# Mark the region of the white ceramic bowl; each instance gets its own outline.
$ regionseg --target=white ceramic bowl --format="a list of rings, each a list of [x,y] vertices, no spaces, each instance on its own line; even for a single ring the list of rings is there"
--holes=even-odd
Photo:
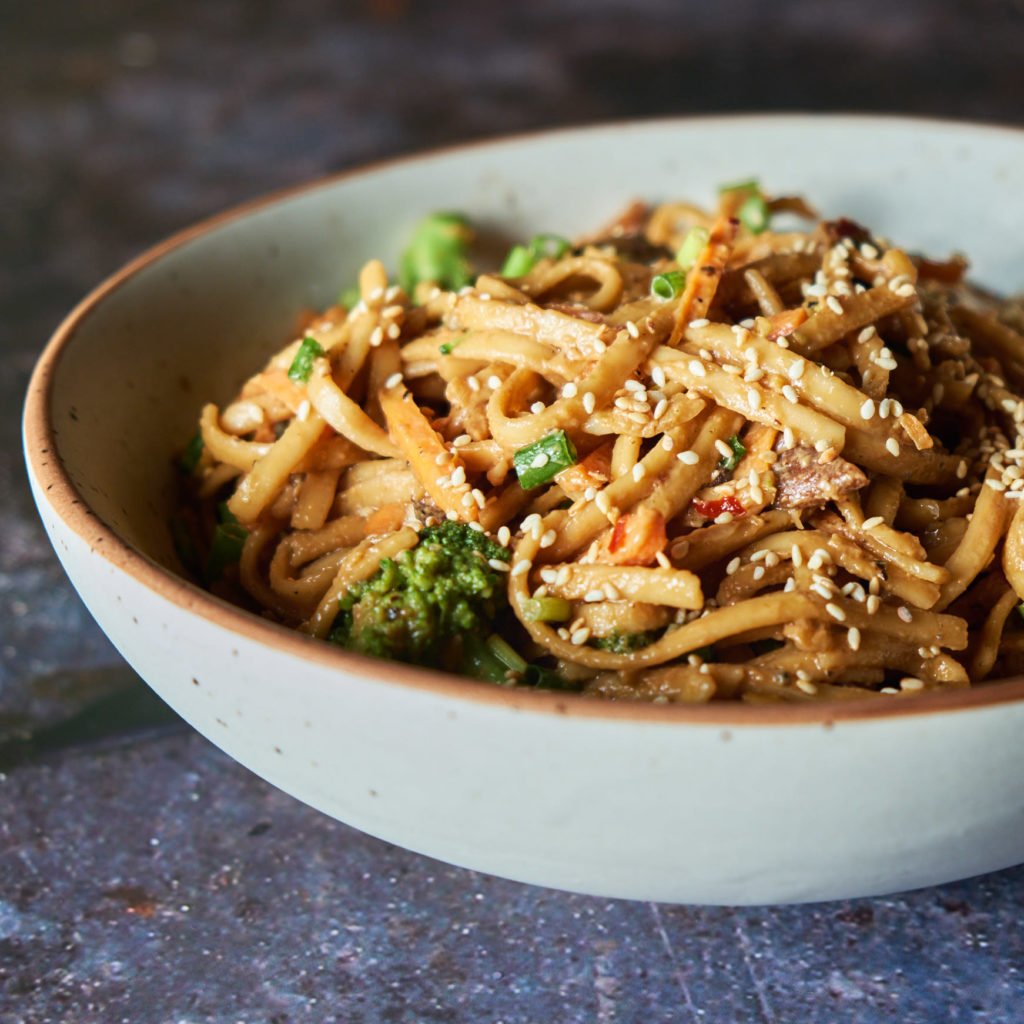
[[[827,213],[850,215],[903,242],[942,255],[955,248],[971,254],[976,278],[1002,290],[1024,286],[1024,132],[941,122],[857,117],[784,116],[679,120],[605,126],[517,138],[396,161],[258,202],[182,233],[136,260],[86,299],[59,328],[34,372],[25,413],[25,446],[35,499],[57,553],[88,607],[128,661],[187,720],[229,754],[288,793],[371,834],[446,861],[528,882],[607,896],[726,904],[804,901],[884,893],[968,876],[1024,861],[1024,680],[959,693],[841,706],[626,706],[549,693],[515,691],[361,658],[285,630],[215,599],[178,575],[167,524],[175,503],[172,455],[190,434],[202,400],[223,399],[288,333],[299,308],[326,305],[370,255],[393,261],[411,224],[427,211],[456,208],[516,238],[547,229],[569,235],[603,222],[630,197],[709,197],[718,182],[757,174],[771,190],[803,191]]]

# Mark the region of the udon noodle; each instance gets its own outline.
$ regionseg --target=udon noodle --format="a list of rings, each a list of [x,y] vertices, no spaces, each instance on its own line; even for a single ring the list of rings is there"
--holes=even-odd
[[[506,554],[489,562],[507,587],[509,613],[500,629],[510,646],[565,687],[595,696],[666,701],[793,701],[888,696],[963,687],[1019,669],[1024,635],[1016,609],[1024,594],[1024,314],[964,281],[965,261],[911,256],[849,219],[822,220],[799,198],[767,199],[750,183],[722,191],[716,208],[634,203],[610,226],[569,246],[535,246],[520,263],[453,289],[422,281],[408,294],[373,260],[360,271],[358,297],[314,315],[226,407],[204,406],[191,480],[190,514],[208,548],[220,500],[239,549],[213,588],[315,637],[328,638],[346,592],[415,545],[423,528],[453,520],[493,539]]]

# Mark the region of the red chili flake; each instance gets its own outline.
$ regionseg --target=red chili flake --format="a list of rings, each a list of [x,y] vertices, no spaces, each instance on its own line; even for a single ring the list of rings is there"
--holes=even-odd
[[[729,512],[735,517],[744,515],[746,510],[740,501],[734,495],[729,495],[722,498],[709,501],[695,499],[693,505],[697,512],[705,518],[712,520],[724,512]]]

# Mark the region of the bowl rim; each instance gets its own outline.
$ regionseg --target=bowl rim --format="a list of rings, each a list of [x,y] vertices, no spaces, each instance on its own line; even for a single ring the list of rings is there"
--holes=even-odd
[[[173,251],[240,219],[287,200],[352,179],[368,177],[385,170],[481,149],[505,147],[543,138],[582,136],[639,127],[672,129],[757,122],[787,123],[838,122],[852,126],[903,125],[909,130],[940,129],[971,135],[1010,134],[1024,141],[1024,130],[1018,126],[933,117],[886,114],[788,112],[644,118],[591,123],[489,137],[398,155],[269,192],[205,218],[146,249],[90,291],[60,323],[45,346],[33,370],[26,395],[22,426],[26,465],[37,486],[40,503],[44,500],[65,526],[114,567],[188,614],[198,613],[221,628],[327,668],[345,670],[379,684],[412,689],[448,699],[517,711],[600,720],[608,723],[641,722],[666,726],[676,724],[738,728],[809,725],[831,728],[835,723],[925,716],[937,713],[986,708],[1024,700],[1024,675],[965,689],[915,695],[908,699],[828,701],[775,705],[754,705],[724,701],[693,705],[599,700],[572,693],[503,687],[435,670],[370,658],[316,640],[228,603],[163,566],[128,543],[93,511],[87,497],[74,485],[59,456],[51,406],[53,386],[62,355],[74,339],[81,324],[117,289]]]

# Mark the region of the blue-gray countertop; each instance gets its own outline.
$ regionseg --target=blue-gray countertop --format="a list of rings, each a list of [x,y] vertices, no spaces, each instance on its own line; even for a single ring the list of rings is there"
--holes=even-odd
[[[0,1023],[289,1024],[296,1022],[708,1022],[902,1022],[1024,1022],[1024,869],[895,897],[790,908],[691,908],[608,901],[532,888],[441,865],[357,833],[285,797],[225,757],[167,710],[123,664],[80,605],[47,546],[24,483],[18,436],[19,407],[31,367],[48,334],[79,297],[131,255],[199,217],[281,185],[424,146],[537,127],[640,115],[760,109],[896,110],[1024,124],[1024,7],[1019,0],[867,0],[859,4],[725,0],[716,4],[553,0],[505,5],[404,0],[174,3],[103,0],[76,5],[39,0],[0,5],[0,336],[6,368],[0,384]]]

